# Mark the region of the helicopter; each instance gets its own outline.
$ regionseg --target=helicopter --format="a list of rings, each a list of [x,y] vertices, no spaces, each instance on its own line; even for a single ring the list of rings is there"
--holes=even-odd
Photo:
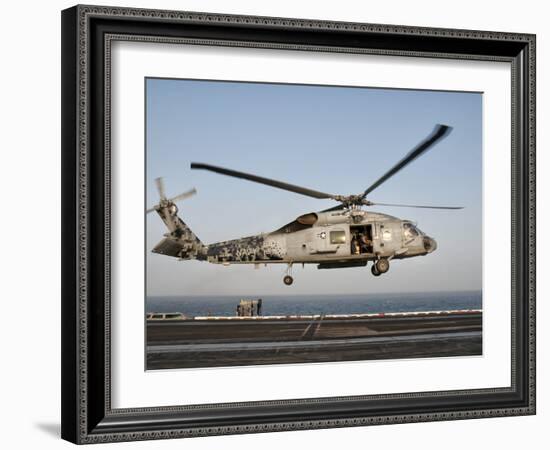
[[[361,193],[353,195],[331,194],[251,174],[202,163],[192,162],[190,168],[194,170],[204,170],[262,184],[318,199],[331,199],[339,204],[322,211],[305,213],[289,223],[271,232],[205,245],[193,232],[178,215],[177,202],[197,193],[194,189],[171,198],[166,197],[163,179],[158,177],[155,181],[160,198],[159,203],[145,211],[149,213],[156,211],[168,229],[162,240],[152,249],[153,253],[170,256],[183,260],[196,260],[225,265],[240,264],[254,264],[257,268],[262,264],[283,264],[287,266],[283,281],[286,286],[293,285],[292,269],[294,264],[316,264],[318,269],[329,269],[363,267],[372,261],[371,271],[375,278],[389,271],[390,261],[427,255],[437,250],[437,242],[418,228],[414,222],[378,212],[366,211],[362,207],[381,206],[458,210],[462,206],[441,206],[379,203],[366,199],[369,194],[448,135],[453,130],[450,126],[438,124],[433,131],[403,158]]]

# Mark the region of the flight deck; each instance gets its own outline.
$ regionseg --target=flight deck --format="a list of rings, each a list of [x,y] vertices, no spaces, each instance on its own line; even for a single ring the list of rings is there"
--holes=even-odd
[[[338,315],[230,317],[226,316],[188,317],[176,314],[164,315],[157,319],[152,313],[147,320],[147,343],[146,354],[148,370],[181,368],[324,362],[482,355],[482,310],[455,310],[402,313]]]

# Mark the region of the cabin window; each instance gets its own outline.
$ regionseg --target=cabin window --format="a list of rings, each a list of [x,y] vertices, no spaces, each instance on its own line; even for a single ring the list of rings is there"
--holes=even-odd
[[[330,243],[333,244],[345,244],[346,240],[346,235],[345,231],[341,230],[337,231],[331,231],[330,234]]]

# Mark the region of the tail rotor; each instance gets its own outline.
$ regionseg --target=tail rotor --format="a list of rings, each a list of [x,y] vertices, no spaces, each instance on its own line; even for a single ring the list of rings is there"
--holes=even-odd
[[[155,179],[155,183],[158,191],[160,200],[158,204],[146,210],[147,214],[151,212],[156,211],[174,204],[179,201],[186,199],[196,194],[197,192],[195,188],[185,192],[179,194],[171,198],[167,198],[166,195],[164,179],[160,177]]]

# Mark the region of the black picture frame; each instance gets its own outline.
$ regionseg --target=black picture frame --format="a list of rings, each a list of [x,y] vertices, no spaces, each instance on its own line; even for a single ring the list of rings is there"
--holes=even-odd
[[[535,414],[535,35],[525,34],[259,17],[78,5],[62,12],[62,437],[76,444],[352,426]],[[117,39],[174,42],[180,39],[193,39],[196,43],[284,49],[499,61],[509,61],[512,67],[512,193],[512,300],[512,386],[501,388],[324,398],[205,405],[118,409],[111,408],[109,217],[110,212],[109,127],[109,82],[110,42]]]

